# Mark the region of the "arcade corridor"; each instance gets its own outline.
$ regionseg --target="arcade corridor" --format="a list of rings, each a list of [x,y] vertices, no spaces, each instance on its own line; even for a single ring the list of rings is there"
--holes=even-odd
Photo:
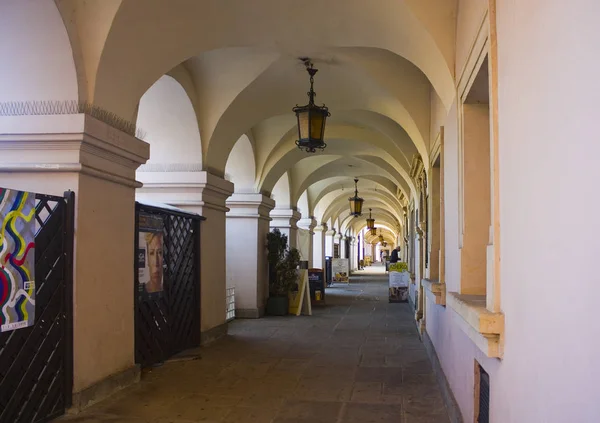
[[[228,337],[200,350],[201,359],[171,362],[144,375],[141,383],[120,393],[74,417],[64,418],[59,421],[88,423],[105,422],[157,423],[178,422],[309,423],[392,423],[442,423],[448,421],[442,399],[423,345],[417,335],[412,313],[407,304],[390,304],[387,300],[387,280],[380,272],[374,274],[367,271],[354,278],[349,286],[338,284],[327,291],[328,306],[314,310],[311,317],[292,317],[234,321],[230,326]]]
[[[600,1],[530,0],[325,0],[0,0],[0,423],[83,422],[306,422],[599,423],[600,341],[597,257],[600,250],[600,197],[595,194],[600,178],[598,128],[600,85]],[[323,292],[322,280],[354,281],[326,290],[327,307],[315,309],[312,317],[275,317],[290,311],[285,299],[296,282],[297,267],[314,269],[308,277],[316,303]],[[410,304],[389,304],[383,268],[370,263],[395,256],[390,292]],[[566,309],[578,319],[565,319]]]

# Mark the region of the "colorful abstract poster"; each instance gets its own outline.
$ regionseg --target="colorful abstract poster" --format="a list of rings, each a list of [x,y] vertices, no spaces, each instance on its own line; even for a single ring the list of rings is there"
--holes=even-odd
[[[164,274],[164,223],[161,217],[148,214],[140,213],[139,218],[138,274],[139,290],[149,294],[163,292]]]
[[[36,194],[8,189],[0,188],[0,311],[0,331],[4,332],[27,327],[33,325],[35,320],[35,195]]]

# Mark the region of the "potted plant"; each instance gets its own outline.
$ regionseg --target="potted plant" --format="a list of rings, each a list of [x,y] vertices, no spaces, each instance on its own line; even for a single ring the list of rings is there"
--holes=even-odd
[[[269,264],[269,297],[267,303],[267,314],[272,315],[283,316],[288,314],[289,301],[288,297],[288,293],[294,289],[297,289],[297,270],[300,260],[300,255],[297,248],[287,248],[287,236],[281,233],[278,229],[275,229],[267,235],[268,262]]]

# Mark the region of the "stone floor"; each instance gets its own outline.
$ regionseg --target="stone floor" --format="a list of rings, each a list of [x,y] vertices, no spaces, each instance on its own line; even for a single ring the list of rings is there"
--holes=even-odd
[[[215,422],[244,423],[392,423],[443,423],[449,420],[425,350],[417,335],[408,304],[388,304],[386,276],[370,274],[367,268],[349,284],[337,284],[326,292],[327,307],[313,309],[313,316],[307,316],[233,321],[226,338],[200,350],[201,359],[171,362],[144,374],[141,383],[118,394],[78,415],[59,419],[68,422],[154,423]]]

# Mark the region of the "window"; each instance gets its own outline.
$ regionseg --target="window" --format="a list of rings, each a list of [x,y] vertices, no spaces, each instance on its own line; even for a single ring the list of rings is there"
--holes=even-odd
[[[463,99],[462,112],[462,220],[461,277],[461,294],[486,296],[487,248],[489,241],[489,229],[491,220],[490,179],[490,117],[489,94],[488,62],[486,55],[467,94]]]

